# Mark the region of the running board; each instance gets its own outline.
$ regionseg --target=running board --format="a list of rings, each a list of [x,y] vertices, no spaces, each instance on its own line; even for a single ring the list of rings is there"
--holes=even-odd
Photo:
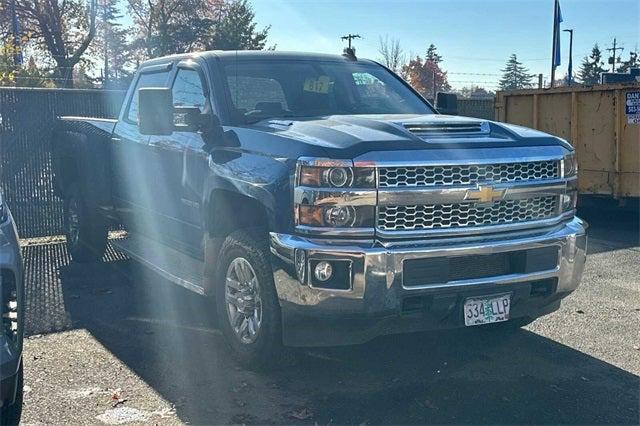
[[[137,262],[151,269],[165,278],[174,283],[186,288],[199,294],[206,295],[203,284],[204,280],[204,262],[193,258],[188,255],[157,241],[135,234],[129,234],[128,238],[110,240],[111,244]]]

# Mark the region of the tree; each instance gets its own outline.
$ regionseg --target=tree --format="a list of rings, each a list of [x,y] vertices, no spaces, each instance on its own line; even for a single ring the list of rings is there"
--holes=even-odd
[[[47,51],[56,63],[55,76],[61,87],[73,87],[73,69],[80,61],[90,45],[96,34],[96,24],[97,0],[89,0],[88,8],[84,1],[80,0],[15,0],[17,13],[21,20],[23,31],[31,34],[31,39],[36,41],[40,47]]]
[[[503,75],[499,82],[499,90],[515,90],[529,88],[533,85],[532,82],[533,75],[529,74],[529,70],[520,62],[517,59],[516,54],[512,54],[506,64],[505,68],[500,71],[504,74]]]
[[[630,68],[633,68],[640,67],[640,59],[638,56],[638,51],[630,51],[629,54],[629,58],[628,60],[623,62],[621,66],[618,68],[618,72],[623,73],[629,72]]]
[[[97,32],[95,39],[89,49],[88,53],[89,58],[98,58],[102,59],[102,63],[101,78],[103,87],[121,87],[120,80],[127,81],[131,74],[129,66],[131,62],[132,54],[131,48],[127,40],[127,36],[128,30],[122,26],[120,22],[122,15],[118,6],[118,0],[101,0],[98,13]],[[92,64],[94,69],[96,64]]]
[[[437,49],[435,45],[432,42],[427,49],[426,58],[427,61],[431,61],[437,64],[441,63],[442,61],[442,56],[437,53]]]
[[[379,43],[378,52],[381,57],[381,61],[384,65],[395,73],[399,73],[405,61],[405,57],[403,49],[401,48],[399,40],[395,39],[389,39],[388,34],[387,36],[379,38]]]
[[[17,51],[12,42],[0,45],[0,86],[33,87],[53,87],[53,83],[49,78],[48,72],[38,68],[35,61],[32,56],[28,61],[26,66],[19,66],[14,63],[14,55]]]
[[[138,59],[192,51],[203,48],[206,44],[214,24],[222,19],[226,2],[222,0],[128,0],[128,6],[134,22],[137,33],[132,44],[133,49],[137,51]]]
[[[270,27],[269,25],[261,30],[256,30],[255,14],[251,6],[247,0],[234,0],[223,9],[223,17],[214,29],[209,42],[205,44],[207,49],[230,50],[264,50]]]
[[[591,55],[584,58],[578,73],[578,78],[579,82],[585,85],[592,85],[600,83],[600,74],[607,71],[604,67],[604,62],[602,59],[602,53],[597,43],[596,43],[592,49]]]
[[[429,60],[424,60],[419,56],[414,57],[409,63],[403,66],[402,71],[410,85],[424,96],[424,97],[434,99],[435,95],[438,91],[449,91],[451,88],[447,79],[447,73],[443,71],[435,61]]]

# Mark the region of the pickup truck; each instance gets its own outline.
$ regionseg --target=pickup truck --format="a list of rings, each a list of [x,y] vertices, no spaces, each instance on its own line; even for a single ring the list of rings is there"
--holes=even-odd
[[[349,55],[249,52],[203,52],[152,59],[142,64],[131,84],[117,120],[62,116],[53,137],[56,190],[64,200],[66,238],[71,257],[80,263],[101,259],[110,225],[125,227],[128,237],[111,241],[117,248],[172,281],[213,300],[224,336],[243,362],[258,365],[276,357],[283,346],[317,346],[361,343],[380,335],[480,325],[498,329],[518,327],[559,308],[561,300],[578,286],[585,262],[586,224],[575,216],[577,164],[573,146],[558,137],[514,125],[441,114],[402,79],[378,63]]]

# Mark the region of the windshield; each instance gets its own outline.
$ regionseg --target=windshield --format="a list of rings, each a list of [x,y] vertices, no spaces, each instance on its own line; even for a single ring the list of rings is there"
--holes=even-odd
[[[226,79],[231,96],[231,109],[236,121],[248,123],[268,118],[278,118],[357,114],[430,114],[435,113],[427,104],[390,72],[378,65],[329,61],[310,61],[257,60],[253,61],[238,61],[225,67]]]

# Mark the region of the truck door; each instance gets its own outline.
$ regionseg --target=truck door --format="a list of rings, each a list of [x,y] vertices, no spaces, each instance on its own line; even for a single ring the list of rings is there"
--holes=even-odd
[[[132,85],[127,96],[127,100],[114,131],[111,142],[112,176],[114,204],[120,216],[128,230],[145,234],[152,237],[158,232],[156,219],[152,213],[154,201],[158,187],[153,185],[152,168],[153,159],[149,155],[149,137],[141,134],[138,127],[138,89],[144,87],[166,87],[171,64],[146,67],[140,71],[136,80]]]
[[[191,254],[199,257],[202,253],[202,240],[203,232],[200,217],[201,200],[204,181],[206,174],[208,154],[203,148],[205,144],[200,133],[195,131],[175,131],[169,136],[151,136],[150,143],[151,149],[157,152],[161,161],[157,164],[160,168],[157,183],[163,187],[165,196],[156,199],[160,213],[166,226],[164,235],[167,242]],[[201,70],[194,62],[189,61],[178,65],[172,84],[172,91],[174,107],[196,107],[203,111],[210,111],[210,105],[207,97],[208,89]]]

